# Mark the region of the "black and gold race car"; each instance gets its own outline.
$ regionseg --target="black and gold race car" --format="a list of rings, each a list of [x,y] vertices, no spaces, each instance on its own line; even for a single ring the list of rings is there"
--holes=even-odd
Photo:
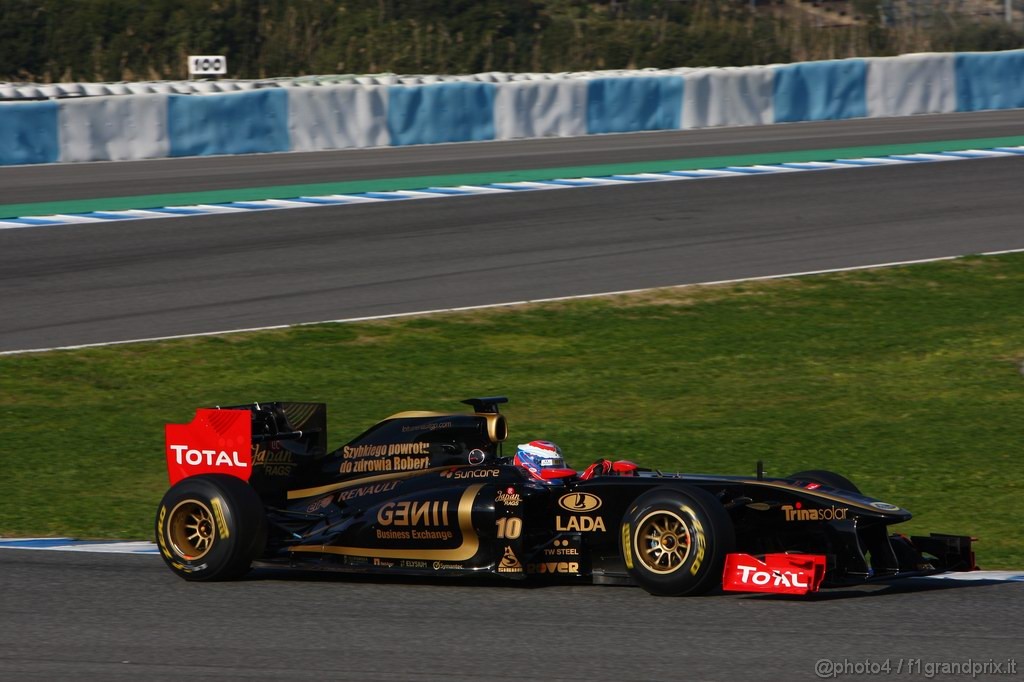
[[[569,472],[555,481],[540,480],[501,452],[509,427],[499,408],[505,397],[466,399],[472,413],[402,412],[384,419],[335,451],[326,448],[326,405],[278,402],[199,410],[191,424],[166,426],[166,455],[171,485],[158,507],[155,532],[160,552],[171,570],[186,580],[222,580],[240,577],[255,563],[369,573],[458,576],[491,575],[512,579],[576,578],[599,584],[636,584],[657,595],[695,595],[718,589],[802,594],[816,589],[948,571],[974,570],[970,537],[949,535],[910,537],[890,533],[889,526],[912,518],[906,509],[862,495],[848,479],[828,471],[804,471],[785,478],[751,476],[670,474],[643,469],[630,462],[599,460],[581,473]]]

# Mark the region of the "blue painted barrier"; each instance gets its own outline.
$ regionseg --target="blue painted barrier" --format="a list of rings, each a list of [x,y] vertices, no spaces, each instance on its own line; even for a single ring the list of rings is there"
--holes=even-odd
[[[861,59],[800,63],[776,67],[773,93],[775,117],[775,123],[856,118],[867,116],[866,83],[867,63]]]
[[[14,103],[0,105],[0,165],[7,165],[49,163],[59,161],[60,143],[58,131],[58,104],[54,101],[38,102]]]
[[[495,136],[494,117],[495,85],[488,83],[456,82],[411,87],[391,86],[388,90],[387,124],[392,146],[451,142],[493,140]]]
[[[674,129],[680,128],[684,89],[684,79],[680,76],[663,76],[665,77],[599,78],[588,82],[587,101],[587,133],[592,134]]]
[[[963,112],[993,109],[1024,108],[1024,50],[993,53],[962,53],[955,56],[955,64],[957,100],[957,110]]]
[[[266,89],[257,91],[216,95],[171,95],[168,99],[168,129],[171,157],[287,151],[291,149],[288,127],[288,92],[283,89]]]

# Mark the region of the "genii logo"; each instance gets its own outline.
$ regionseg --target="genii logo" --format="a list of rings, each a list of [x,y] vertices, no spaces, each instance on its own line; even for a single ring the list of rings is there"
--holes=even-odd
[[[564,494],[558,501],[559,506],[568,511],[576,513],[585,513],[592,512],[598,509],[602,506],[602,500],[597,496],[589,493],[579,492]]]
[[[169,479],[172,485],[185,478],[202,474],[217,473],[230,474],[248,482],[252,470],[250,411],[244,410],[199,409],[191,424],[166,424],[165,429],[165,450]]]

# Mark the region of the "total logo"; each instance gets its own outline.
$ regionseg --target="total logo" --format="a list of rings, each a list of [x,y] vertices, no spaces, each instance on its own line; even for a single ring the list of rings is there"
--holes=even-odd
[[[739,565],[735,568],[741,572],[739,583],[746,585],[753,585],[761,587],[771,586],[777,588],[800,588],[809,589],[809,583],[806,579],[807,575],[792,571],[764,570],[754,566]],[[805,580],[801,581],[802,576]]]
[[[188,445],[172,445],[168,447],[174,452],[176,464],[186,464],[194,466],[204,465],[209,466],[222,466],[247,468],[247,464],[239,460],[238,451],[232,451],[229,456],[227,451],[207,450],[190,449]]]

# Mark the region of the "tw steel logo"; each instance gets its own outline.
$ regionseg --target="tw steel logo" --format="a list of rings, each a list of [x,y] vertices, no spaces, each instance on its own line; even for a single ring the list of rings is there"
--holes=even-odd
[[[560,507],[568,511],[576,513],[585,513],[594,511],[598,509],[602,506],[602,500],[595,495],[588,493],[577,492],[563,495],[558,501]]]

